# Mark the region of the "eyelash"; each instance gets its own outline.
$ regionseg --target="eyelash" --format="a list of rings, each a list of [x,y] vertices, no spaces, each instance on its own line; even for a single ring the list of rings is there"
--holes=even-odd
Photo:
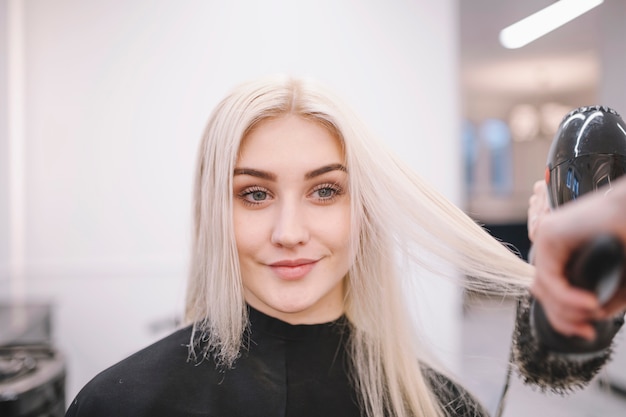
[[[314,188],[313,193],[318,193],[322,190],[331,190],[333,194],[329,197],[318,197],[318,201],[322,202],[323,204],[327,204],[332,202],[339,196],[343,194],[343,190],[338,184],[330,183],[326,183],[317,186]]]
[[[252,201],[247,198],[257,192],[262,192],[266,194],[266,197],[272,197],[268,190],[262,187],[256,186],[252,186],[244,189],[244,190],[237,194],[237,197],[241,199],[244,204],[250,206],[257,206],[264,203],[266,199],[262,200],[258,200]]]
[[[237,198],[241,199],[244,204],[252,207],[261,205],[269,199],[273,199],[272,194],[266,188],[258,186],[252,186],[246,188],[237,194]],[[336,200],[337,197],[343,194],[343,189],[338,184],[332,183],[319,184],[314,188],[311,194],[318,193],[317,201],[322,204],[328,204]],[[253,201],[249,199],[253,194],[258,192],[265,193],[266,197],[262,200],[255,200]],[[319,192],[323,190],[330,190],[333,194],[328,197],[323,197],[319,196]]]

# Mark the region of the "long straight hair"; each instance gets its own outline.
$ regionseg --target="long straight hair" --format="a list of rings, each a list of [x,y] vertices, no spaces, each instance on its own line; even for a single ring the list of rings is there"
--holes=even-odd
[[[341,141],[345,153],[351,202],[351,246],[356,258],[346,277],[345,313],[352,328],[348,347],[352,364],[352,379],[367,417],[390,415],[401,417],[442,417],[444,413],[422,371],[423,364],[439,369],[421,345],[410,322],[403,280],[411,278],[397,261],[404,258],[430,271],[432,276],[461,276],[459,283],[476,291],[497,294],[521,295],[531,280],[533,269],[490,235],[458,208],[425,183],[381,142],[371,135],[358,118],[332,93],[311,80],[277,76],[253,81],[239,86],[218,105],[209,120],[199,148],[194,193],[194,224],[191,266],[186,305],[186,322],[194,324],[194,337],[201,335],[209,349],[201,352],[191,351],[195,355],[213,355],[221,366],[230,367],[239,355],[247,325],[247,316],[232,221],[233,198],[232,179],[241,141],[261,120],[291,114],[318,122]],[[451,275],[444,265],[452,266],[456,273]]]

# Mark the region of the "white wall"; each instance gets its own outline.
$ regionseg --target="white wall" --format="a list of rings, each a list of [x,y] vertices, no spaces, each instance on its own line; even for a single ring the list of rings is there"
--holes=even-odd
[[[0,62],[0,294],[8,293],[10,289],[8,278],[9,252],[9,213],[8,198],[9,194],[8,145],[8,128],[7,121],[8,113],[6,110],[8,106],[7,94],[8,80],[8,67],[6,59],[1,59]],[[0,57],[6,57],[8,53],[7,24],[7,0],[0,0]]]
[[[626,57],[624,53],[624,39],[626,39],[626,2],[618,0],[609,0],[603,4],[602,12],[603,24],[601,59],[601,70],[599,100],[599,104],[606,105],[615,109],[626,121],[626,80],[624,74],[626,74]],[[626,367],[626,330],[622,329],[617,338],[615,353],[611,362],[607,367],[607,375],[609,379],[620,387],[626,388],[626,375],[623,371]]]
[[[25,202],[25,283],[29,297],[55,303],[55,340],[68,357],[69,374],[67,392],[70,399],[95,373],[161,336],[164,331],[152,331],[149,324],[178,316],[183,306],[190,223],[190,196],[195,150],[210,110],[233,85],[260,74],[284,72],[313,76],[331,85],[352,104],[376,132],[381,135],[442,192],[458,203],[460,194],[459,119],[457,92],[456,0],[332,1],[299,2],[286,0],[247,1],[159,0],[57,1],[23,0],[25,86],[24,90]],[[419,300],[420,308],[438,321],[428,329],[432,339],[454,369],[460,334],[460,295],[456,289],[438,285],[430,306]],[[0,193],[0,208],[9,204],[8,197]]]
[[[626,57],[624,53],[624,41],[626,34],[626,28],[623,23],[626,22],[626,3],[619,0],[609,0],[603,4],[602,11],[602,48],[600,52],[601,60],[601,65],[600,90],[599,94],[601,103],[614,108],[622,117],[626,119],[626,84],[624,74],[626,74]]]

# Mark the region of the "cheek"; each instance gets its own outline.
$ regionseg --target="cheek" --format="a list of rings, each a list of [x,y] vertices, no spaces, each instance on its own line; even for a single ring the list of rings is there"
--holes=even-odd
[[[321,236],[323,236],[326,241],[336,249],[347,249],[349,246],[351,235],[351,220],[349,206],[337,206],[337,207],[325,212],[318,221],[320,228],[318,229]]]
[[[248,211],[235,209],[233,213],[233,221],[235,238],[236,244],[240,257],[244,257],[254,251],[266,234],[264,230],[265,222],[260,221]]]

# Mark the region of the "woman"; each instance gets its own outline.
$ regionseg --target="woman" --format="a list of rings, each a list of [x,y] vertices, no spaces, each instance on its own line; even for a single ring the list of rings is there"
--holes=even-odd
[[[525,294],[534,270],[489,235],[462,212],[427,185],[369,134],[359,120],[334,96],[312,81],[276,77],[243,84],[223,100],[212,114],[199,149],[195,190],[193,251],[186,310],[187,327],[103,372],[85,387],[71,405],[66,416],[274,416],[486,416],[480,405],[449,377],[421,347],[411,325],[402,289],[410,274],[401,267],[411,262],[438,273],[443,262],[452,264],[468,278],[462,282],[476,291],[516,295]]]

